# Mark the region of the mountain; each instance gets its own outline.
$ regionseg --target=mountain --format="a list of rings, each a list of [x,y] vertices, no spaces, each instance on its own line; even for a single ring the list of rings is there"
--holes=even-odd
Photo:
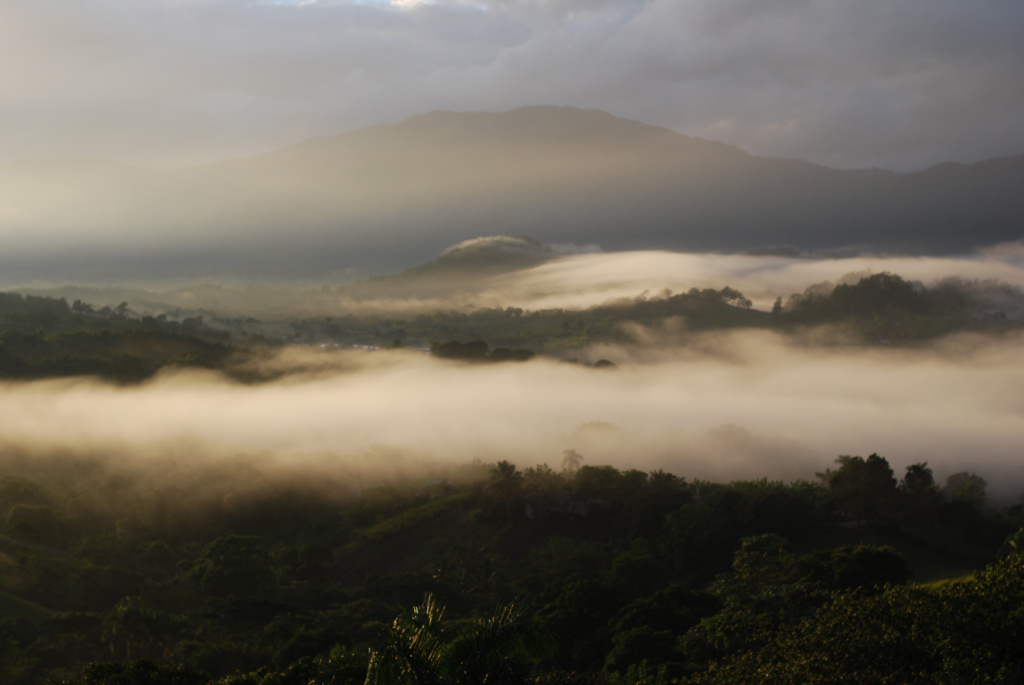
[[[485,235],[531,235],[546,243],[600,244],[603,248],[743,251],[781,245],[821,251],[847,249],[929,254],[952,253],[1022,237],[1024,223],[1024,155],[967,165],[947,164],[911,175],[875,170],[839,171],[800,161],[753,157],[739,149],[593,111],[551,107],[531,107],[500,113],[435,112],[332,137],[316,138],[264,155],[173,171],[154,171],[88,161],[7,164],[0,169],[0,237],[5,247],[0,264],[6,274],[55,272],[65,277],[240,275],[302,277],[396,271],[438,253],[444,246]]]

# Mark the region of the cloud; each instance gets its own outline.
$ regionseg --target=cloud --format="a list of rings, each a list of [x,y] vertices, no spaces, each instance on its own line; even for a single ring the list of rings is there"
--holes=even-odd
[[[6,418],[2,438],[9,448],[40,452],[75,451],[124,454],[132,458],[170,454],[210,461],[244,455],[294,465],[310,459],[344,468],[384,453],[430,463],[509,459],[523,466],[544,462],[557,466],[564,449],[577,449],[592,463],[610,463],[620,468],[664,469],[693,478],[811,478],[841,454],[884,454],[900,475],[907,464],[927,460],[939,477],[964,468],[980,473],[1005,497],[1017,496],[1024,487],[1018,448],[1024,409],[1019,390],[1024,380],[1024,338],[1019,333],[995,338],[967,335],[947,339],[929,349],[799,348],[780,336],[761,331],[695,336],[684,349],[650,337],[645,345],[593,350],[621,363],[617,369],[603,370],[541,360],[521,364],[463,365],[401,351],[364,353],[287,350],[267,364],[289,373],[279,381],[257,385],[237,385],[210,374],[187,372],[166,375],[139,387],[113,387],[84,379],[0,384],[0,410]]]
[[[1024,238],[1019,240],[1001,243],[992,246],[979,251],[979,255],[986,258],[1001,260],[1018,264],[1024,264]]]
[[[409,10],[422,6],[435,4],[432,0],[391,0],[390,2],[391,6]]]
[[[180,165],[271,149],[317,134],[330,134],[435,109],[498,110],[529,104],[556,104],[595,108],[738,145],[753,153],[805,158],[832,165],[912,169],[947,160],[968,161],[1024,151],[1021,29],[1024,19],[1018,2],[985,0],[981,4],[821,0],[661,0],[581,1],[495,0],[258,2],[254,0],[97,0],[93,2],[9,0],[0,9],[0,148],[5,159],[44,154],[110,157],[128,162]]]

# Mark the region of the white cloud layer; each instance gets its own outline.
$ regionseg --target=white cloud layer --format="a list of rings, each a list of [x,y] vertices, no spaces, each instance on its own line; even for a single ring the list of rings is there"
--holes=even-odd
[[[290,349],[276,364],[307,370],[273,383],[246,387],[196,372],[165,376],[139,387],[113,387],[82,379],[0,384],[0,412],[5,418],[2,442],[11,447],[39,450],[79,450],[132,455],[171,454],[183,460],[251,454],[297,463],[314,457],[344,465],[374,459],[374,454],[405,453],[412,458],[456,461],[509,459],[525,467],[542,461],[558,467],[563,449],[577,449],[593,464],[611,463],[620,468],[664,469],[692,478],[811,478],[841,454],[886,455],[900,477],[908,464],[927,460],[940,480],[953,471],[969,469],[988,479],[993,494],[1013,498],[1024,490],[1019,438],[1024,420],[1024,339],[1018,334],[989,338],[969,335],[950,338],[928,349],[805,348],[763,330],[691,337],[684,349],[652,333],[642,345],[592,350],[621,363],[612,371],[541,360],[521,364],[461,365],[407,352],[314,352]]]
[[[755,154],[804,158],[842,167],[875,165],[907,170],[946,160],[968,161],[1024,151],[1024,6],[1016,0],[983,0],[973,3],[926,0],[600,0],[283,1],[235,0],[6,0],[0,7],[0,160],[39,155],[85,155],[146,164],[180,165],[266,150],[318,134],[330,134],[435,109],[502,110],[532,103],[589,107],[738,145]]]
[[[872,255],[817,259],[759,255],[688,253],[661,251],[599,252],[595,245],[549,245],[554,254],[564,255],[541,264],[494,275],[462,279],[443,272],[432,273],[427,280],[391,283],[372,281],[356,295],[329,279],[295,284],[227,280],[222,283],[189,283],[181,280],[137,282],[138,290],[117,288],[80,291],[58,287],[65,283],[44,283],[29,291],[113,308],[126,299],[136,311],[153,315],[174,309],[214,311],[222,315],[286,319],[299,316],[338,316],[346,314],[384,314],[403,317],[427,312],[515,307],[534,311],[553,308],[582,309],[641,296],[658,298],[667,290],[675,294],[695,289],[731,287],[742,292],[757,309],[769,311],[777,297],[784,300],[820,284],[854,283],[871,274],[887,272],[930,287],[948,278],[977,283],[976,294],[987,291],[986,301],[1012,319],[1024,319],[1024,245],[1016,242],[994,246],[977,254],[954,257],[919,257]],[[516,238],[475,238],[452,248],[499,243],[514,247]],[[17,289],[25,284],[0,276],[0,288]]]
[[[665,251],[640,251],[573,255],[496,278],[476,295],[481,302],[492,306],[509,304],[529,309],[562,308],[583,308],[622,298],[633,298],[645,292],[653,296],[667,288],[677,294],[693,288],[721,288],[727,286],[740,290],[759,309],[770,309],[775,299],[801,293],[808,287],[820,283],[856,282],[870,274],[886,272],[930,286],[943,279],[956,278],[972,281],[996,281],[1024,289],[1024,264],[1018,243],[1006,243],[979,255],[943,258],[872,255],[825,259],[810,259],[754,255],[677,253]]]

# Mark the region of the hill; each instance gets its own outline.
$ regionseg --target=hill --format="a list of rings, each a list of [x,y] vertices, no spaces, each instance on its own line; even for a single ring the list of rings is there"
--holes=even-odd
[[[489,278],[539,265],[565,253],[530,237],[490,236],[465,240],[444,250],[437,258],[392,275],[371,277],[343,287],[345,294],[353,298],[416,297],[449,296],[453,291],[478,289],[486,285]]]

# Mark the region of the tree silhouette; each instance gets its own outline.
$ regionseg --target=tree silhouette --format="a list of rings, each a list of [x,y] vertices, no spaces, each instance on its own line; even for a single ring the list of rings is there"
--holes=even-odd
[[[505,503],[507,517],[511,520],[511,502],[520,494],[522,485],[522,473],[518,472],[516,466],[507,460],[501,460],[491,470],[491,481],[488,488],[495,498]]]
[[[164,650],[176,630],[172,617],[160,614],[146,607],[141,607],[135,599],[129,597],[119,602],[104,620],[104,627],[101,639],[109,648],[112,655],[116,658],[126,659],[157,658],[163,656]]]
[[[916,516],[930,511],[939,506],[941,496],[934,480],[932,470],[927,466],[927,462],[913,463],[906,467],[906,472],[899,488],[902,494],[909,515]]]
[[[964,471],[952,474],[947,479],[945,490],[946,494],[953,500],[958,500],[977,507],[982,505],[985,501],[987,482],[975,474]]]
[[[910,465],[906,467],[906,473],[903,479],[902,488],[909,496],[915,499],[925,497],[935,486],[933,474],[931,469],[927,467],[927,462],[921,462]]]
[[[568,474],[572,474],[576,472],[584,460],[584,456],[580,454],[573,449],[568,449],[563,451],[562,469]]]
[[[896,480],[886,459],[876,454],[871,454],[867,459],[857,456],[841,456],[836,460],[840,467],[830,479],[828,485],[839,505],[861,520],[873,518],[890,512],[896,493]]]

